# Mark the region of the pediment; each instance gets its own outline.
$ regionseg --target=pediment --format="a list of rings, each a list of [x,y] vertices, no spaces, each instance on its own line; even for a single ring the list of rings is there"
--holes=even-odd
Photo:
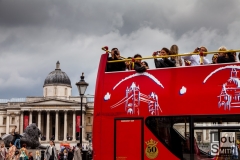
[[[79,105],[79,102],[70,100],[56,99],[44,99],[36,101],[31,101],[24,104],[24,106],[26,106],[31,105],[31,106],[35,105],[39,106],[44,105],[42,106],[49,105],[47,106],[55,105],[59,105],[57,106],[64,105],[62,106],[73,105]]]

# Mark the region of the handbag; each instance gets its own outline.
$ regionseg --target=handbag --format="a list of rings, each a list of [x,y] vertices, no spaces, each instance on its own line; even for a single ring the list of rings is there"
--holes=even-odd
[[[15,155],[18,155],[19,153],[19,151],[17,149],[15,152]]]

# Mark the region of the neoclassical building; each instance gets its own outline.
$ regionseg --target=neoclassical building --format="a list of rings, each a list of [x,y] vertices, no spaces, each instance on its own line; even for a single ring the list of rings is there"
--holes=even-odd
[[[17,130],[21,135],[28,124],[36,123],[39,128],[46,139],[41,142],[43,144],[48,143],[52,136],[54,136],[56,144],[58,144],[61,142],[77,143],[79,141],[80,125],[81,116],[83,117],[83,133],[82,135],[84,144],[87,145],[91,142],[92,126],[93,120],[94,97],[89,95],[84,96],[83,101],[83,109],[82,116],[80,113],[80,96],[71,96],[72,88],[71,81],[65,72],[60,69],[60,63],[57,61],[55,70],[49,73],[44,82],[43,87],[43,96],[37,97],[16,98],[8,99],[0,99],[0,132],[1,136],[7,133],[10,133],[14,126],[17,126]],[[72,87],[76,87],[75,85]]]

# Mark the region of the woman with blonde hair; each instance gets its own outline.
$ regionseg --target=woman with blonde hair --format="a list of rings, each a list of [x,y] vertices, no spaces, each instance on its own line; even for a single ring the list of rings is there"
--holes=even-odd
[[[170,47],[170,51],[171,55],[178,55],[178,50],[179,50],[177,45],[173,44],[175,45],[173,45]],[[176,67],[182,66],[182,60],[180,56],[175,56],[177,57],[172,57],[170,58],[175,59],[176,63]]]
[[[38,149],[36,152],[36,160],[41,160],[40,151]]]
[[[235,58],[233,54],[234,53],[228,52],[221,52],[217,53],[219,54],[217,61],[217,63],[226,63],[235,62]],[[221,46],[218,50],[219,51],[227,51],[227,48],[225,46]]]

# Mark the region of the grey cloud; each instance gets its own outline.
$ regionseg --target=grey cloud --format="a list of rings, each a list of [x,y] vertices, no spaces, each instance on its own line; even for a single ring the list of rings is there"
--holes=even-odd
[[[87,91],[88,94],[94,94],[96,77],[99,60],[102,52],[101,47],[107,45],[111,48],[116,46],[120,49],[122,56],[127,57],[139,53],[145,57],[151,55],[153,51],[159,50],[163,47],[169,47],[173,44],[177,44],[180,49],[180,53],[191,52],[196,46],[205,45],[210,51],[215,50],[222,45],[235,49],[239,48],[240,35],[239,4],[240,2],[236,0],[226,1],[215,0],[209,1],[205,0],[199,1],[195,0],[175,1],[131,1],[127,0],[119,1],[79,1],[75,0],[69,1],[46,1],[48,0],[34,1],[20,0],[18,1],[0,1],[0,98],[24,97],[29,96],[41,96],[43,83],[48,73],[55,69],[55,63],[59,60],[61,64],[61,69],[67,73],[72,83],[72,95],[78,95],[75,83],[79,81],[79,77],[84,71],[86,80],[89,84]],[[152,60],[147,60],[151,68],[155,68]]]

